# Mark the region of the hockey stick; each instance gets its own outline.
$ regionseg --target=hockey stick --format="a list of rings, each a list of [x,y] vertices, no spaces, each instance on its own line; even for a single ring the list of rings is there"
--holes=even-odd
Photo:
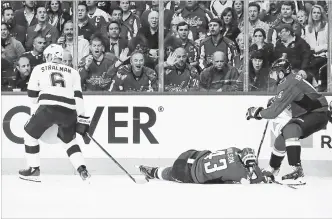
[[[258,160],[260,153],[262,145],[263,144],[266,133],[268,127],[269,121],[267,121],[265,127],[265,128],[263,132],[262,138],[260,142],[260,145],[259,146],[257,155],[256,160],[257,166],[258,164]]]
[[[292,185],[284,184],[280,182],[279,182],[274,179],[274,180],[271,181],[274,183],[282,186],[286,186],[293,189],[298,189],[298,188]]]
[[[92,136],[91,137],[89,133],[87,133],[87,136],[93,141],[94,141],[95,144],[98,145],[99,148],[107,155],[108,155],[108,157],[112,159],[114,163],[116,163],[118,167],[120,167],[133,182],[138,183],[143,183],[147,182],[146,178],[145,180],[144,178],[145,182],[138,181],[130,174],[128,172],[123,166],[122,168],[122,165],[106,151]]]

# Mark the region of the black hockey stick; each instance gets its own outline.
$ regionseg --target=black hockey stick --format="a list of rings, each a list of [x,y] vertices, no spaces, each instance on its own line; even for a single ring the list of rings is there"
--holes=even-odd
[[[96,145],[98,145],[99,148],[107,155],[108,155],[108,157],[112,159],[114,163],[116,163],[118,167],[120,167],[126,174],[130,179],[136,183],[142,183],[140,182],[139,182],[130,174],[128,172],[123,166],[122,168],[122,165],[106,151],[92,136],[91,137],[89,133],[87,133],[87,136],[92,140],[93,140]],[[147,183],[146,179],[145,180]]]
[[[260,140],[260,145],[259,146],[257,155],[256,160],[257,166],[258,164],[258,160],[260,153],[262,145],[263,144],[266,133],[268,127],[269,121],[267,121],[265,127],[262,137],[261,142]]]

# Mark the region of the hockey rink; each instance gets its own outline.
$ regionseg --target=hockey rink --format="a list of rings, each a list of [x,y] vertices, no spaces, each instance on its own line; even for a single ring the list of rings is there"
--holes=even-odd
[[[273,184],[245,185],[205,185],[183,184],[154,180],[144,184],[136,184],[126,176],[106,176],[98,175],[92,176],[90,184],[84,183],[79,176],[44,175],[41,183],[37,183],[21,180],[16,175],[2,175],[2,218],[134,218],[237,218],[241,217],[250,218],[296,218],[332,218],[331,206],[332,196],[332,178],[321,178],[307,177],[307,184],[296,190],[284,186]]]

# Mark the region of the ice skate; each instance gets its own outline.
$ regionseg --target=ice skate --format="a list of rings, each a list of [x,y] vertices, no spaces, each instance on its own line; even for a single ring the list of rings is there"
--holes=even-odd
[[[284,184],[291,185],[305,185],[306,183],[304,179],[304,174],[303,169],[301,165],[297,165],[299,166],[292,166],[293,170],[292,172],[283,176],[282,177],[282,181],[280,181]]]
[[[39,167],[30,167],[27,169],[23,169],[19,170],[19,178],[25,180],[36,182],[41,182],[40,177],[40,171]]]
[[[150,167],[141,165],[139,166],[138,167],[141,173],[145,175],[147,177],[145,178],[151,179],[155,179],[156,177],[157,168],[153,167]]]
[[[79,170],[77,170],[79,174],[83,181],[84,181],[88,180],[91,176],[84,165],[82,165],[77,169]]]

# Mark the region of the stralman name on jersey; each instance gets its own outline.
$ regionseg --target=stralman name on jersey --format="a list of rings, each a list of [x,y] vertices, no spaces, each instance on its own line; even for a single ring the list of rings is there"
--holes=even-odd
[[[71,68],[68,68],[64,66],[54,65],[55,64],[50,64],[46,66],[42,66],[41,69],[42,72],[46,71],[50,71],[52,70],[64,72],[71,73]]]
[[[82,91],[81,86],[81,79],[79,73],[74,69],[65,65],[54,63],[44,63],[36,66],[32,71],[28,85],[28,95],[34,103],[38,103],[40,105],[57,105],[65,107],[70,109],[77,110],[78,115],[84,115],[84,108]]]

